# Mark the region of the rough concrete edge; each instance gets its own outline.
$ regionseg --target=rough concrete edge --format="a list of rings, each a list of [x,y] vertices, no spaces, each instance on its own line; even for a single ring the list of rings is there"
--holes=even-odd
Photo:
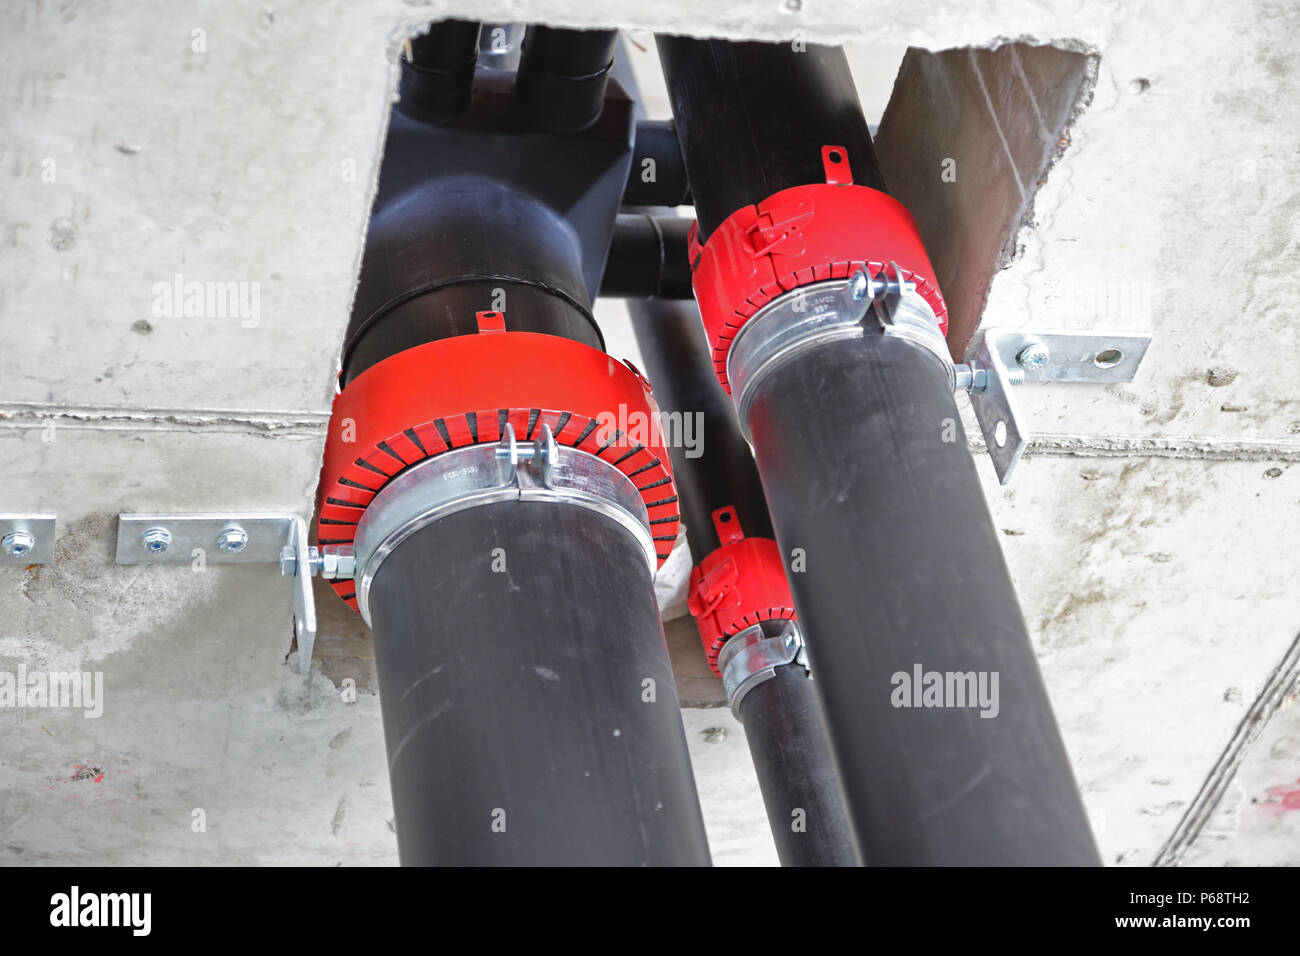
[[[1030,36],[997,38],[986,49],[996,50],[1005,45],[1051,46],[1064,51],[1085,56],[1085,70],[1068,117],[1058,133],[1056,147],[1045,151],[1045,155],[1032,182],[1033,188],[1027,192],[1018,213],[1015,226],[1009,230],[998,256],[993,272],[984,288],[979,306],[979,321],[974,328],[982,326],[991,292],[998,273],[1007,270],[1018,260],[1024,248],[1023,237],[1036,229],[1034,215],[1037,197],[1053,171],[1069,150],[1077,123],[1092,103],[1099,75],[1100,53],[1090,44],[1075,37],[1040,41]],[[985,47],[968,47],[965,49],[982,49]],[[963,352],[969,343],[962,343]]]
[[[1015,223],[1008,231],[978,302],[979,321],[975,325],[975,331],[982,325],[993,283],[999,273],[1009,268],[1018,259],[1023,248],[1022,236],[1035,228],[1033,217],[1037,195],[1046,183],[1052,171],[1069,150],[1077,123],[1092,104],[1099,76],[1101,55],[1096,46],[1078,38],[1060,38],[1041,40],[1031,35],[997,36],[983,43],[932,48],[910,44],[904,57],[914,49],[933,55],[957,51],[996,51],[1005,46],[1016,45],[1039,47],[1049,46],[1059,50],[1085,56],[1085,69],[1068,116],[1057,134],[1056,145],[1049,149],[1045,147],[1043,157],[1032,180],[1032,190],[1027,190],[1017,214]],[[892,93],[878,125],[884,128],[897,101]],[[969,342],[961,342],[963,354]]]
[[[1249,748],[1261,734],[1271,718],[1294,687],[1300,684],[1300,635],[1297,635],[1246,714],[1185,813],[1153,860],[1151,865],[1162,867],[1177,866],[1217,811]]]
[[[1017,224],[1009,234],[999,255],[996,271],[1000,272],[1010,267],[1017,258],[1022,247],[1020,239],[1025,230],[1034,230],[1033,216],[1037,197],[1053,171],[1069,150],[1079,120],[1092,104],[1099,76],[1100,54],[1092,47],[1083,41],[1075,39],[1056,40],[1043,44],[1028,38],[1018,38],[1007,43],[1052,47],[1085,56],[1085,69],[1068,116],[1058,134],[1056,146],[1048,150],[1033,180],[1034,189],[1028,193],[1019,213]],[[985,291],[985,305],[992,284]]]

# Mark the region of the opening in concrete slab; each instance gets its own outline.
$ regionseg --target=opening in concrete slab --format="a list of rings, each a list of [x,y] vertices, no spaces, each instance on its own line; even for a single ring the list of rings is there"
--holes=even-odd
[[[959,358],[980,321],[993,276],[1014,258],[1016,237],[1032,216],[1033,197],[1052,165],[1067,148],[1069,123],[1091,95],[1096,56],[1054,46],[1014,43],[992,48],[961,48],[938,51],[873,44],[849,44],[846,48],[865,117],[872,125],[878,156],[890,191],[912,211],[919,225],[949,307],[951,352]],[[342,605],[323,582],[316,582],[320,628],[315,654],[323,671],[333,679],[350,675],[368,687],[373,680],[370,634],[359,615]],[[721,684],[707,666],[693,620],[678,599],[664,606],[665,630],[683,705],[716,707],[726,702]],[[625,45],[646,119],[668,119],[672,115],[653,43]],[[640,359],[623,309],[603,299],[596,308],[610,353]],[[517,34],[502,45],[502,53],[517,55]]]
[[[949,346],[959,360],[980,322],[994,274],[1014,260],[1020,228],[1032,221],[1034,196],[1051,168],[1068,147],[1070,122],[1090,101],[1096,73],[1097,56],[1055,46],[1011,43],[994,48],[959,48],[935,52],[912,48],[905,54],[876,138],[877,155],[890,191],[914,213],[950,312]]]

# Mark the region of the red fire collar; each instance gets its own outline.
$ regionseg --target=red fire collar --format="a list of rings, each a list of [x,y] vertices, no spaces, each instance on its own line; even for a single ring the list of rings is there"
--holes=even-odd
[[[747,320],[771,300],[801,285],[849,276],[854,269],[865,264],[872,276],[894,261],[934,310],[942,332],[947,333],[947,311],[914,219],[902,204],[881,191],[853,184],[845,149],[827,145],[821,149],[828,182],[782,190],[754,206],[743,207],[726,219],[701,247],[694,225],[688,238],[693,269],[693,287],[700,307],[716,373],[723,387],[730,393],[725,364],[730,343]]]
[[[688,608],[696,619],[710,666],[719,677],[718,656],[727,640],[743,629],[767,620],[797,619],[777,543],[771,539],[745,537],[733,507],[728,506],[713,512],[712,518],[722,546],[707,555],[691,573],[688,592]]]
[[[661,565],[679,532],[677,498],[651,388],[639,372],[592,347],[557,336],[503,330],[500,313],[480,313],[478,333],[435,341],[395,354],[364,371],[335,399],[317,502],[319,544],[351,544],[364,509],[390,478],[421,460],[464,445],[499,441],[508,422],[522,442],[534,440],[542,423],[549,425],[558,444],[579,448],[612,463],[635,483],[646,505]],[[339,581],[334,589],[355,608],[353,582]]]

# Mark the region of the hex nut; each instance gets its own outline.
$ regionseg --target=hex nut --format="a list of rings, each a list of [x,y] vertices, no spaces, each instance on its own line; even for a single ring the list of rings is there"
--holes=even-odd
[[[21,557],[29,553],[35,546],[35,537],[29,532],[20,530],[5,535],[0,541],[0,545],[6,554],[15,557]]]
[[[154,554],[161,554],[167,550],[172,540],[171,533],[164,528],[157,527],[146,530],[141,537],[142,547],[147,551]]]
[[[234,526],[223,529],[219,534],[217,540],[219,549],[224,553],[233,554],[243,551],[248,544],[248,536],[242,527]]]

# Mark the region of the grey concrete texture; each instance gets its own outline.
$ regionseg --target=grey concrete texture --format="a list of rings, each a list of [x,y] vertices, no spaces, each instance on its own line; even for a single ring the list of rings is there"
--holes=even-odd
[[[1300,410],[1292,304],[1300,291],[1297,151],[1297,13],[1281,4],[997,2],[858,5],[760,0],[725,4],[541,1],[454,3],[233,0],[192,9],[158,0],[75,5],[24,0],[0,7],[0,242],[0,510],[59,512],[57,559],[49,567],[0,569],[0,671],[77,668],[104,673],[103,717],[53,709],[0,710],[0,863],[396,863],[380,720],[364,636],[336,604],[325,613],[316,671],[294,672],[288,586],[268,568],[123,568],[112,565],[113,516],[124,510],[309,511],[402,36],[445,14],[631,28],[639,73],[655,74],[648,30],[780,40],[847,41],[869,120],[880,116],[906,47],[1003,60],[1013,38],[1028,78],[1044,43],[1098,58],[1091,102],[1067,124],[1068,147],[1050,168],[986,293],[985,324],[1150,330],[1157,336],[1139,379],[1126,387],[1034,386],[1018,396],[1035,440],[1011,487],[1000,489],[974,441],[984,483],[1106,862],[1300,863],[1291,788],[1300,775],[1290,650],[1300,629],[1300,596],[1294,586]],[[741,730],[723,707],[684,714],[716,861],[775,861]],[[1010,165],[972,145],[963,153],[939,208],[970,212]],[[985,113],[1012,136],[1034,137],[1022,97],[995,76]],[[684,564],[662,580],[661,606],[680,616]],[[601,303],[614,354],[636,356],[619,335],[619,306]],[[937,261],[954,230],[929,238]],[[184,282],[202,282],[191,310]]]

